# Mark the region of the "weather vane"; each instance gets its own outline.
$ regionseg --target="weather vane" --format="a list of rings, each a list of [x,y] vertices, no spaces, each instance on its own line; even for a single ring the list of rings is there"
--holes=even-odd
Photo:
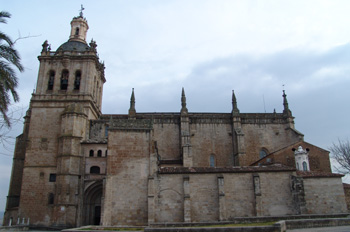
[[[85,9],[81,3],[80,15],[79,13],[80,17],[83,17],[83,10]]]

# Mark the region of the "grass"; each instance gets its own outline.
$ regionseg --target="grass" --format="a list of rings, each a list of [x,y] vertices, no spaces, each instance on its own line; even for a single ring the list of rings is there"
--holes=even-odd
[[[201,228],[206,227],[212,228],[215,227],[238,227],[257,226],[270,226],[276,223],[277,222],[262,222],[258,223],[248,223],[230,224],[216,224],[201,226],[192,226],[195,227]],[[141,228],[110,228],[112,227],[98,228],[93,227],[91,228],[82,228],[79,230],[86,231],[96,230],[107,231],[142,231],[145,229]]]
[[[86,231],[98,230],[105,231],[142,231],[145,229],[141,228],[111,228],[105,227],[107,228],[98,228],[100,229],[94,228],[82,228],[79,230]]]
[[[277,222],[262,222],[258,223],[246,223],[230,224],[216,224],[212,225],[200,226],[198,227],[237,227],[254,226],[270,226],[276,223]]]

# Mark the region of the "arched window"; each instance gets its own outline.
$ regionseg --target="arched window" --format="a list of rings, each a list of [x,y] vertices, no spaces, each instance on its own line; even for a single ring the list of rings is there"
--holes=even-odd
[[[76,27],[75,34],[76,36],[79,35],[79,27]]]
[[[210,156],[210,167],[215,167],[215,156],[216,155],[212,154]]]
[[[91,157],[95,156],[94,155],[94,150],[90,150],[89,155]]]
[[[108,131],[109,127],[110,126],[106,125],[105,130],[105,137],[108,137]]]
[[[297,163],[297,170],[300,170],[299,165],[299,163]]]
[[[48,204],[50,205],[54,204],[54,194],[53,193],[49,193],[48,196]]]
[[[74,90],[78,90],[80,89],[81,75],[81,71],[79,70],[77,70],[75,74],[74,89]]]
[[[260,149],[259,155],[260,159],[261,159],[267,156],[267,152],[263,149],[261,151]]]
[[[97,156],[100,157],[102,157],[102,151],[100,150],[98,150]]]
[[[105,157],[107,157],[107,153],[108,153],[106,149],[105,153]]]
[[[54,84],[55,73],[52,69],[49,73],[48,88],[48,90],[53,90]]]
[[[90,169],[90,173],[93,174],[100,174],[100,167],[96,166],[92,166]]]
[[[69,73],[68,70],[64,70],[62,71],[61,80],[61,90],[67,90],[68,86]]]
[[[302,163],[303,167],[303,171],[308,171],[307,164],[305,161]]]

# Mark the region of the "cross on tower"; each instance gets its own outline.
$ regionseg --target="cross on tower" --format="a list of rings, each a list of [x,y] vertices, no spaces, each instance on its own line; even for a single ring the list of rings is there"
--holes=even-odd
[[[79,13],[80,17],[83,17],[83,10],[85,9],[81,3],[80,15]]]

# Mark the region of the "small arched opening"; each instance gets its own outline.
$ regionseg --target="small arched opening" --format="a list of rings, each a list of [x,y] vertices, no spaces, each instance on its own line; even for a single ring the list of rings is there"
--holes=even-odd
[[[91,149],[89,153],[89,156],[92,157],[94,156],[94,150]]]
[[[92,166],[90,169],[90,174],[100,174],[100,167],[96,166]]]
[[[102,151],[100,150],[98,150],[97,155],[98,157],[102,157]]]
[[[46,89],[50,90],[53,90],[54,85],[55,71],[51,70],[49,73],[48,88]]]
[[[68,86],[69,72],[69,71],[65,69],[65,70],[62,71],[61,80],[61,85],[60,87],[62,87],[59,89],[63,90],[67,90]]]
[[[78,90],[80,89],[81,75],[81,71],[79,70],[77,70],[75,74],[74,89],[74,90]]]

